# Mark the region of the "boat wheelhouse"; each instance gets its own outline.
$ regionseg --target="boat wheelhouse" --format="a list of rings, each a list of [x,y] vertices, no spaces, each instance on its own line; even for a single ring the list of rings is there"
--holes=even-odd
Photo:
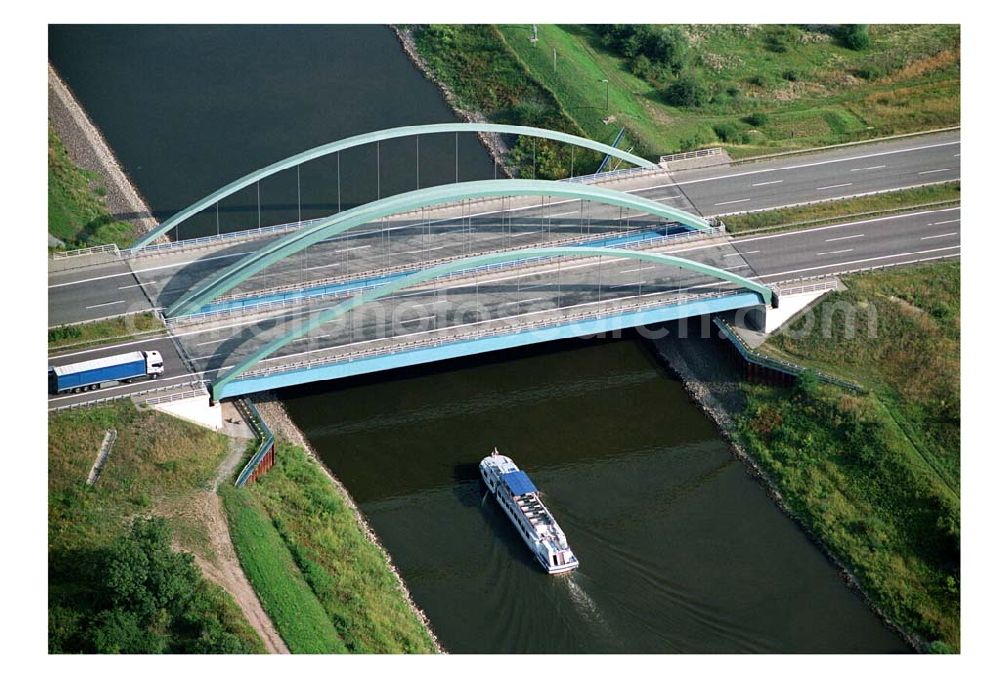
[[[528,476],[508,457],[494,449],[493,453],[482,460],[479,467],[484,482],[513,523],[516,529],[542,566],[551,574],[567,572],[577,568],[579,563],[567,542],[563,532],[548,509],[541,501],[538,490]]]

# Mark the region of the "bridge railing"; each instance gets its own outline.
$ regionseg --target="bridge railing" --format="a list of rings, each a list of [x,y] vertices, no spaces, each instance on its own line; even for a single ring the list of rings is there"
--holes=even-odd
[[[273,465],[274,453],[274,435],[263,420],[253,402],[245,397],[235,399],[234,404],[253,431],[258,443],[257,449],[235,480],[235,486],[242,487],[256,480],[259,476]]]
[[[345,296],[384,284],[387,276],[405,273],[463,258],[464,255],[436,259],[430,262],[418,262],[364,272],[365,277],[343,276],[274,287],[264,290],[225,295],[216,300],[215,304],[251,299],[255,296],[283,294],[298,294],[289,298],[263,300],[226,308],[216,308],[197,313],[166,319],[169,326],[181,326],[209,319],[264,312],[284,307],[300,305],[310,298],[335,297]],[[631,249],[662,246],[688,240],[714,237],[725,233],[725,227],[721,225],[704,231],[690,231],[657,236],[615,245],[619,248]],[[557,257],[533,257],[518,261],[491,264],[442,276],[440,280],[454,279],[484,272],[492,272],[513,268],[524,264],[537,265],[552,261]],[[359,283],[348,289],[314,294],[308,297],[302,293],[328,286],[344,285],[352,282]],[[587,235],[555,241],[560,245],[581,243],[604,238],[600,236]],[[645,228],[613,233],[611,237],[621,237],[646,232]],[[531,244],[510,248],[510,252],[535,247]]]
[[[844,379],[816,370],[812,370],[789,361],[767,355],[756,350],[749,346],[740,334],[723,318],[717,316],[713,318],[713,322],[723,336],[732,343],[745,361],[760,366],[796,377],[807,371],[812,371],[820,381],[846,389],[856,393],[863,393],[867,390],[858,383]]]
[[[660,156],[659,163],[664,164],[677,161],[719,155],[722,153],[721,147],[712,147],[712,148],[683,152]]]
[[[555,317],[524,322],[514,325],[506,324],[499,326],[476,329],[449,336],[433,336],[407,341],[398,341],[389,346],[381,346],[267,367],[251,370],[240,376],[237,381],[291,371],[307,370],[326,365],[353,361],[397,353],[424,347],[433,347],[501,335],[516,334],[592,319],[608,318],[647,309],[748,293],[740,288],[706,293],[681,295],[671,292],[650,295],[642,300],[624,304],[611,299],[599,303],[615,308],[592,308],[574,313],[563,313]],[[499,322],[516,319],[516,315],[495,319]],[[551,309],[556,312],[574,308],[573,306]],[[462,324],[454,327],[442,327],[442,331],[461,328]],[[331,351],[341,347],[331,347]]]

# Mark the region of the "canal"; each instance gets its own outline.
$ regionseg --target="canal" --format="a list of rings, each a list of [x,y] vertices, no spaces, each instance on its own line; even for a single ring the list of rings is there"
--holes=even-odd
[[[280,394],[291,416],[364,511],[447,650],[455,652],[886,652],[907,650],[844,584],[837,572],[732,456],[718,433],[637,335],[616,340],[578,340],[290,390]],[[114,27],[51,27],[50,59],[96,122],[156,214],[162,217],[250,170],[320,143],[383,127],[455,120],[439,93],[407,60],[390,30],[380,27]],[[343,207],[414,186],[416,147],[411,140],[380,148],[381,173],[372,149],[317,166],[263,184],[260,210],[255,191],[227,201],[218,219],[206,214],[182,236],[297,219],[300,193],[305,217],[337,211],[337,178]],[[580,558],[582,568],[569,576],[549,577],[534,563],[509,523],[479,484],[475,464],[496,445],[532,475]],[[420,185],[454,181],[455,140],[446,136],[420,143]],[[470,134],[458,140],[461,179],[492,177],[492,162]]]

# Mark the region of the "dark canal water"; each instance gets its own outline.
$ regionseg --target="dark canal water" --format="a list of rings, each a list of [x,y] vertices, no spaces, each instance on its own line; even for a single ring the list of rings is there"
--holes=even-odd
[[[792,522],[784,517],[732,456],[711,424],[635,336],[617,341],[581,340],[290,390],[281,393],[295,421],[367,515],[447,649],[454,652],[881,652],[906,650],[902,642],[882,626]],[[240,175],[316,144],[383,127],[455,120],[438,91],[411,66],[389,30],[379,27],[142,28],[137,27],[51,27],[49,57],[95,120],[154,211],[163,217]],[[570,576],[549,577],[538,568],[492,499],[484,500],[475,465],[495,445],[516,460],[537,482],[583,564]],[[336,211],[336,164],[309,165],[300,174],[304,217]],[[342,205],[375,198],[375,155],[369,150],[342,157]],[[382,146],[382,195],[414,187],[415,144],[411,140]],[[262,223],[298,218],[295,173],[262,183]],[[421,185],[454,180],[454,136],[420,141]],[[492,177],[492,162],[470,135],[460,139],[459,169],[462,179]],[[221,229],[257,224],[256,190],[223,205]],[[207,215],[181,235],[215,232],[215,215]]]

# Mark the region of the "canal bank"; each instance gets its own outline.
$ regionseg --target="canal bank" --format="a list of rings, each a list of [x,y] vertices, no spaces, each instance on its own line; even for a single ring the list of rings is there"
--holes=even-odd
[[[147,204],[131,181],[98,128],[93,123],[66,84],[49,63],[48,68],[48,113],[50,125],[54,128],[74,163],[79,167],[98,175],[107,192],[105,202],[112,218],[130,223],[136,235],[147,232],[157,225]]]
[[[922,642],[893,621],[874,601],[860,583],[856,575],[803,521],[790,507],[775,482],[741,443],[735,418],[744,411],[747,402],[738,385],[742,375],[732,367],[727,347],[722,345],[725,339],[713,335],[679,338],[675,325],[669,334],[649,340],[659,358],[683,383],[689,396],[715,424],[719,432],[727,441],[732,452],[767,492],[778,508],[798,525],[814,544],[839,571],[846,585],[860,596],[874,613],[915,651],[921,651]]]

